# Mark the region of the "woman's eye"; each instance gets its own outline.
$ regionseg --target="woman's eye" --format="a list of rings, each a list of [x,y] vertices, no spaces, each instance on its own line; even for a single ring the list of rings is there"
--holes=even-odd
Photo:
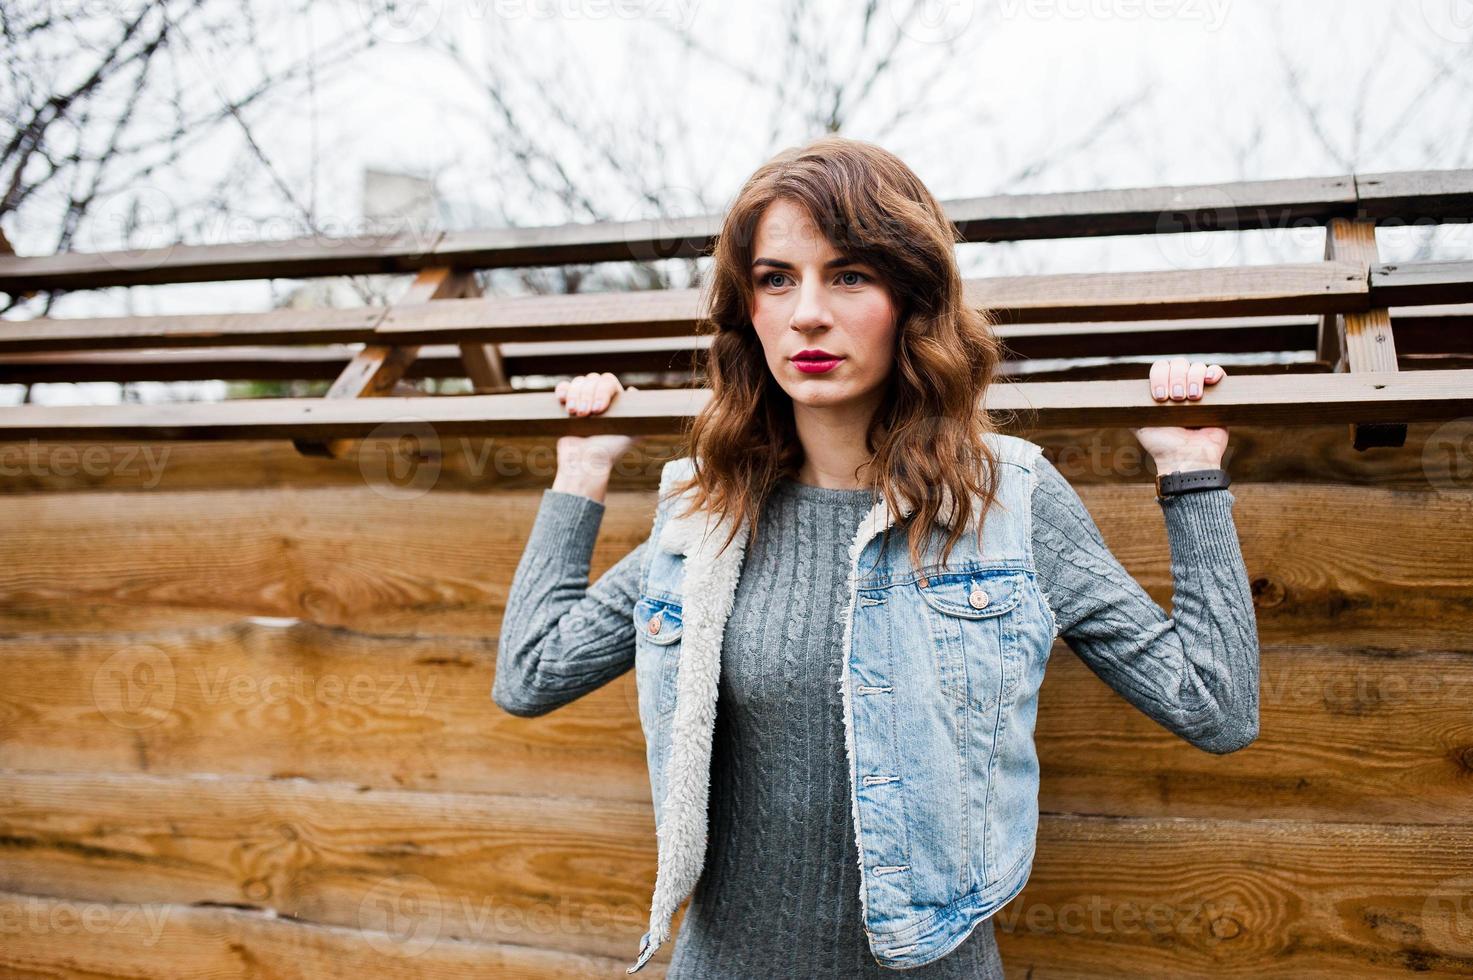
[[[863,273],[851,270],[840,273],[841,277],[853,276],[858,278],[859,282],[846,282],[845,285],[858,285],[865,281],[868,281],[869,277]]]
[[[782,285],[773,283],[772,281],[774,277],[785,277],[786,274],[782,272],[772,272],[763,276],[761,280],[762,284],[767,286]]]

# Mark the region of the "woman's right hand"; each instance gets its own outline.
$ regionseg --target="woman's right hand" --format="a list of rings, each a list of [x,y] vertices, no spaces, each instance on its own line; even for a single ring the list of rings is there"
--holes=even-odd
[[[558,467],[552,489],[584,495],[603,503],[614,462],[636,442],[638,437],[615,434],[584,436],[561,436],[556,443]],[[582,374],[558,383],[555,392],[570,416],[585,416],[603,413],[622,390],[639,390],[632,386],[625,388],[614,374],[607,372]]]

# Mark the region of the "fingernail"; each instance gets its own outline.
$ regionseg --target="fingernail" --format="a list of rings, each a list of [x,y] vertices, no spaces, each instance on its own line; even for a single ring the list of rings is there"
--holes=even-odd
[[[1173,388],[1173,397],[1182,397],[1183,393],[1182,386],[1180,385],[1174,385]]]
[[[1194,396],[1199,395],[1199,386],[1194,383],[1190,387],[1190,394]]]
[[[1162,386],[1157,386],[1154,390],[1154,396],[1159,398],[1160,397],[1165,397],[1165,388]]]

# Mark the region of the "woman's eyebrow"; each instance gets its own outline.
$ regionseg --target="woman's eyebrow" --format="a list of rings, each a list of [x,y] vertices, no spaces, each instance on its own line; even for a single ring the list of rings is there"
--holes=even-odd
[[[761,257],[754,259],[752,264],[754,268],[763,265],[786,270],[792,270],[796,268],[794,264],[783,260]],[[824,263],[824,268],[833,268],[848,265],[864,264],[862,260],[844,256],[839,256]]]

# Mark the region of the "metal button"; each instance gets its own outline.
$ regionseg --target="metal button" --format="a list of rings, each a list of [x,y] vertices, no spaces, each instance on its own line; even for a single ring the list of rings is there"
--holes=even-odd
[[[986,592],[980,588],[976,588],[970,593],[969,600],[971,607],[980,609],[986,606],[989,602],[990,598]]]
[[[653,635],[660,633],[662,613],[658,613],[648,621],[648,632]]]

